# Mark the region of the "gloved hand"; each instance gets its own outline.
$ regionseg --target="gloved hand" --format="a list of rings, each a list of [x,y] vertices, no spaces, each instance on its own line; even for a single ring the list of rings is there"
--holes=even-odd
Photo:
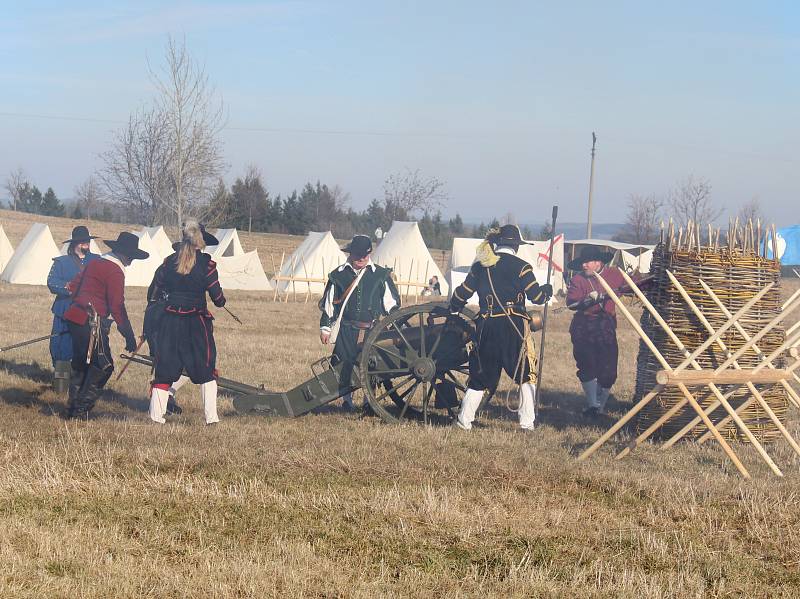
[[[134,332],[130,331],[125,333],[124,338],[125,336],[125,349],[129,354],[135,351],[137,347],[137,342]]]
[[[540,290],[545,296],[545,301],[548,301],[553,295],[553,288],[551,284],[544,284],[540,286]]]

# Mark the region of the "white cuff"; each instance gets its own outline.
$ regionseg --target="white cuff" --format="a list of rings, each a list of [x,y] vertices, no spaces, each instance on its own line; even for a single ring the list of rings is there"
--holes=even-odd
[[[320,329],[321,332],[326,332],[330,333],[331,331],[331,327],[329,326],[321,326]]]

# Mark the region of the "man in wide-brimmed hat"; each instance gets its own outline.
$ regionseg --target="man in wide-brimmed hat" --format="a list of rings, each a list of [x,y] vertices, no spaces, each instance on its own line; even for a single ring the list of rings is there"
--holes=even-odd
[[[586,401],[585,414],[592,416],[604,412],[611,388],[617,379],[618,348],[616,334],[617,323],[614,302],[604,294],[604,290],[595,275],[602,277],[610,287],[622,293],[625,288],[625,281],[618,268],[607,265],[614,255],[597,246],[589,245],[582,248],[579,256],[568,263],[567,268],[577,272],[572,276],[567,293],[567,306],[575,312],[569,329],[573,348],[573,354],[577,367],[577,376],[583,388]]]
[[[473,294],[478,294],[480,310],[476,322],[476,340],[469,357],[469,379],[456,424],[461,429],[470,430],[485,391],[496,389],[503,371],[518,385],[520,402],[518,413],[520,426],[523,430],[532,431],[534,427],[535,411],[534,403],[536,378],[535,355],[526,306],[526,299],[536,304],[544,304],[553,295],[552,285],[538,285],[530,264],[516,255],[520,245],[530,243],[522,238],[519,228],[515,225],[505,225],[498,230],[490,231],[485,240],[477,247],[476,258],[463,283],[454,290],[450,303],[451,312],[460,312]]]
[[[64,313],[71,303],[70,293],[66,286],[84,267],[89,262],[100,257],[90,251],[90,241],[97,238],[90,235],[88,228],[81,225],[74,228],[70,239],[64,241],[68,248],[65,255],[54,258],[47,280],[47,285],[50,291],[56,296],[52,306],[53,322],[51,334],[55,336],[50,339],[50,351],[53,364],[57,374],[69,373],[69,363],[72,358],[72,340],[69,334],[67,323],[63,318]]]
[[[73,373],[69,390],[68,418],[87,417],[113,371],[113,361],[108,338],[112,317],[125,341],[125,349],[130,352],[136,349],[137,341],[125,307],[124,296],[125,267],[137,259],[146,259],[150,254],[138,248],[139,238],[132,233],[122,232],[116,240],[104,240],[112,251],[91,262],[67,285],[72,294],[72,303],[64,314],[73,342]]]
[[[332,330],[337,332],[333,354],[336,360],[344,363],[340,378],[344,408],[351,412],[354,408],[351,395],[350,379],[355,361],[360,352],[366,335],[379,318],[400,307],[400,297],[391,275],[391,269],[376,265],[371,261],[372,240],[366,235],[355,235],[347,246],[341,249],[349,255],[347,261],[328,274],[328,281],[319,304],[322,313],[320,321],[320,339],[323,344],[331,343]]]

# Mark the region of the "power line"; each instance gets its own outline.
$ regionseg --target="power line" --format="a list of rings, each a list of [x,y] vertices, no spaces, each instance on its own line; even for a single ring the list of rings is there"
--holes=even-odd
[[[475,136],[449,134],[436,132],[395,132],[389,131],[367,130],[325,129],[264,127],[254,126],[226,126],[221,128],[227,131],[250,132],[285,133],[300,134],[341,135],[384,137],[429,137],[461,139]],[[73,121],[80,122],[90,122],[108,124],[123,124],[127,121],[120,120],[60,115],[50,115],[30,113],[0,112],[0,116],[18,118]]]

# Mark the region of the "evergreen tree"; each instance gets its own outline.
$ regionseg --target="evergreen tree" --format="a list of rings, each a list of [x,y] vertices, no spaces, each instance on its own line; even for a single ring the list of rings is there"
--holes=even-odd
[[[49,186],[42,199],[41,209],[40,213],[49,216],[63,216],[65,213],[65,209],[63,205],[57,197],[52,187]]]
[[[40,191],[36,186],[32,186],[26,181],[20,188],[19,193],[18,210],[29,213],[41,214],[42,210],[43,197]]]

